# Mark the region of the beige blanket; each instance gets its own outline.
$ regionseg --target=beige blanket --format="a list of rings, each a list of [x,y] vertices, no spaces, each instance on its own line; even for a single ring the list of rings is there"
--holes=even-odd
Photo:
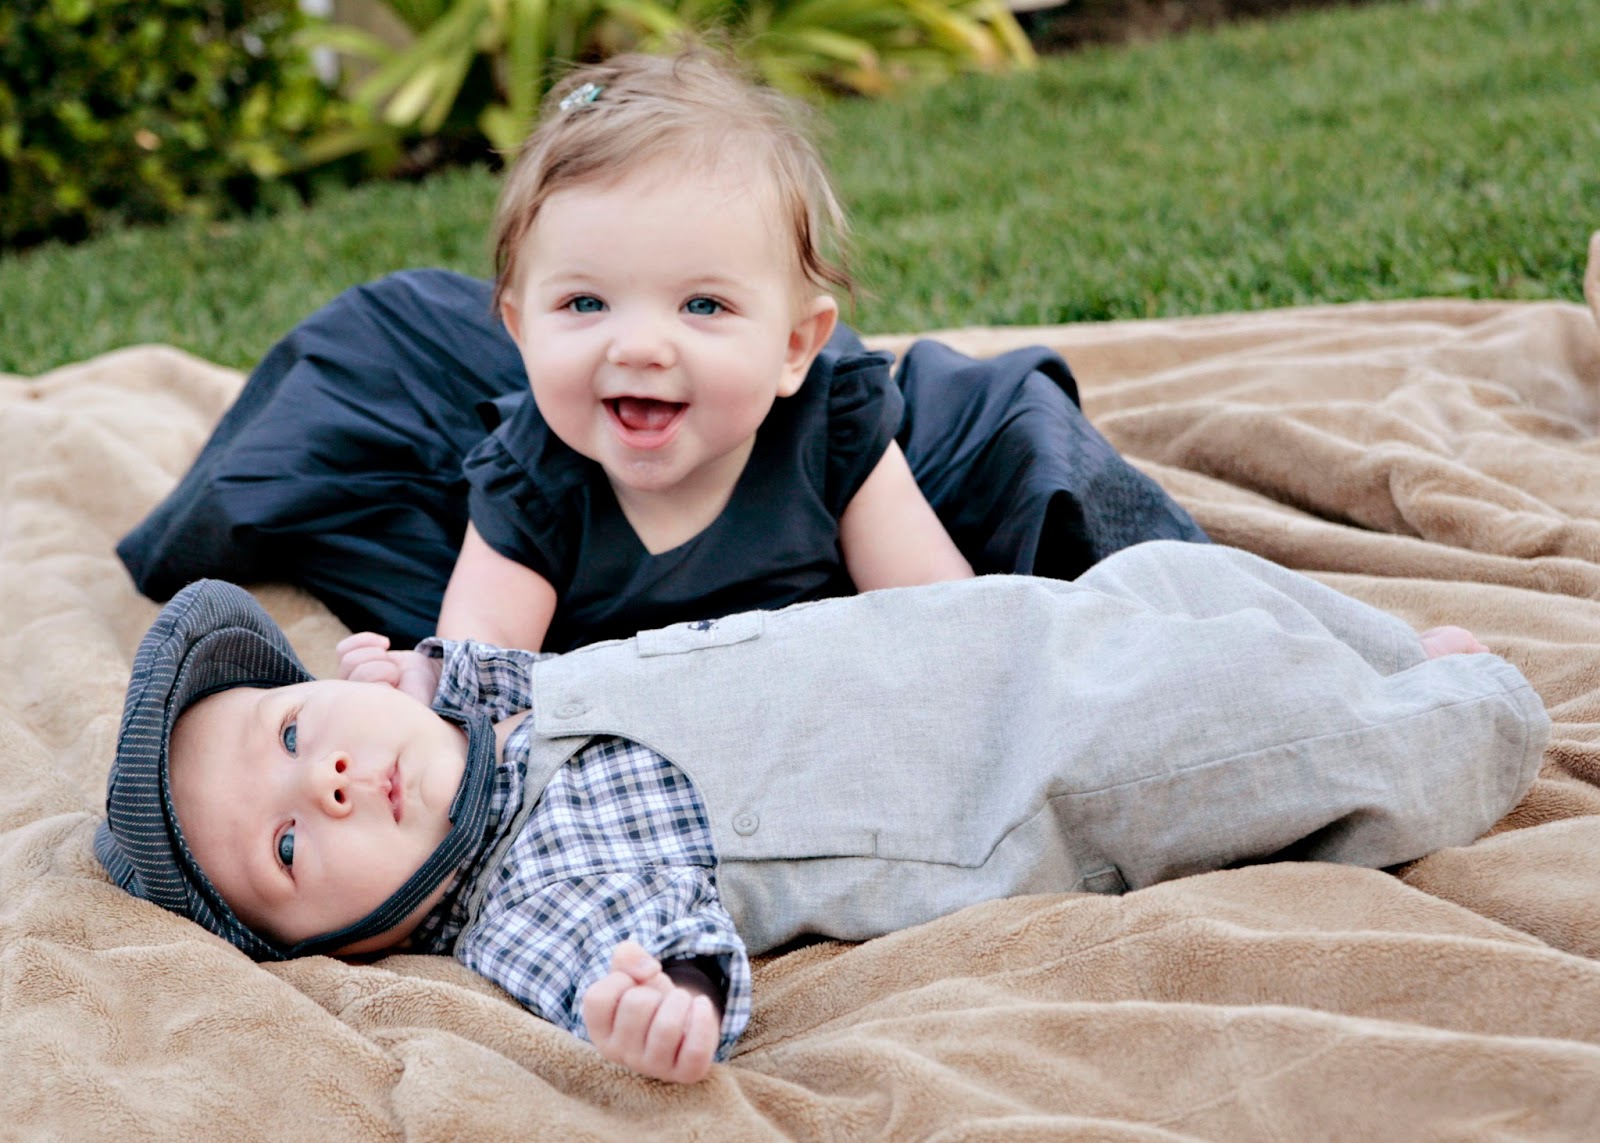
[[[132,590],[111,546],[176,480],[241,382],[239,375],[166,348],[136,347],[31,379],[0,380],[0,1137],[200,1139],[848,1139],[1411,1140],[1600,1139],[1600,425],[1600,239],[1587,282],[1590,304],[1405,302],[1087,326],[945,332],[948,342],[981,353],[1041,340],[1061,350],[1081,378],[1087,410],[1113,442],[1178,495],[1214,537],[1304,569],[1418,624],[1463,623],[1520,666],[1544,695],[1557,725],[1540,782],[1493,836],[1393,874],[1328,866],[1272,865],[1203,876],[1116,898],[1064,895],[995,902],[861,946],[815,945],[758,966],[755,1019],[733,1062],[687,1090],[629,1077],[444,958],[395,956],[368,967],[321,959],[260,968],[194,926],[112,889],[90,851],[132,651],[157,608]],[[260,590],[315,670],[328,671],[338,624],[310,598],[280,586]]]

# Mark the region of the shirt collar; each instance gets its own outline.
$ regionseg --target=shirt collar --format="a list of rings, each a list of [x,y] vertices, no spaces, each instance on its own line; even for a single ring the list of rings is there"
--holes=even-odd
[[[420,953],[449,953],[466,924],[474,888],[486,873],[491,856],[502,849],[501,843],[518,820],[526,774],[527,754],[526,744],[534,720],[528,716],[508,737],[492,771],[488,811],[480,844],[467,853],[456,866],[453,886],[415,929],[405,951]]]

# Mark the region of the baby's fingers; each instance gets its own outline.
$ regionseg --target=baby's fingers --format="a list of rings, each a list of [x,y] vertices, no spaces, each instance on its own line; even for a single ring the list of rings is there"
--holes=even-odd
[[[348,656],[340,661],[340,676],[350,681],[380,683],[398,687],[402,675],[401,668],[387,652],[379,652],[376,658],[360,658]]]
[[[619,974],[612,974],[586,992],[584,1006],[586,1027],[595,1046],[604,1058],[656,1078],[662,1078],[647,1066],[645,1048],[652,1021],[664,998],[663,994],[627,981],[613,1002],[609,988],[596,997],[595,991]],[[596,1003],[591,1007],[591,997]]]
[[[662,973],[660,963],[635,941],[630,939],[622,941],[614,948],[610,967],[613,972],[625,973],[637,983],[642,985],[651,983],[659,978],[670,988],[670,982]]]
[[[689,1026],[689,1016],[694,995],[682,989],[676,989],[661,998],[643,1032],[640,1051],[636,1059],[628,1062],[638,1071],[662,1079],[675,1079],[676,1064]]]
[[[586,1029],[592,1042],[611,1058],[605,1050],[615,1032],[618,1006],[624,993],[636,985],[632,978],[623,972],[613,971],[592,985],[585,991],[581,1005],[581,1011]]]
[[[339,656],[339,678],[350,679],[355,677],[355,672],[368,664],[376,662],[386,662],[391,660],[387,638],[370,633],[362,633],[348,637],[337,645]]]
[[[391,644],[387,637],[375,632],[365,631],[353,633],[336,643],[335,651],[342,656],[354,649],[365,647],[376,647],[380,650],[387,650]]]
[[[659,1078],[681,1083],[694,1083],[704,1079],[709,1072],[720,1037],[720,1023],[710,998],[680,990],[663,1002],[651,1031],[651,1044],[647,1046],[653,1049],[657,1028],[664,1024],[669,1007],[678,997],[684,1000],[684,1013],[674,1023],[669,1036],[667,1028],[662,1028],[663,1053],[665,1057],[665,1071],[652,1072]]]

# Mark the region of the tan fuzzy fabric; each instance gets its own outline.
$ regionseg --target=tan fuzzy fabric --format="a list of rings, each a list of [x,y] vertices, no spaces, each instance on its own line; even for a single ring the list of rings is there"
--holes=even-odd
[[[1490,837],[1392,873],[1313,865],[1263,865],[1170,883],[1119,898],[1061,895],[993,902],[859,946],[818,943],[759,964],[754,1021],[734,1060],[691,1089],[628,1076],[447,959],[398,955],[364,967],[321,958],[261,968],[195,926],[112,889],[90,850],[133,650],[158,607],[133,591],[112,546],[175,482],[241,384],[240,375],[164,347],[135,347],[31,379],[0,378],[0,1138],[36,1139],[649,1140],[1581,1140],[1600,1139],[1600,335],[1600,237],[1587,281],[1589,304],[1419,301],[1052,328],[947,331],[934,336],[981,354],[1041,341],[1064,353],[1080,379],[1086,410],[1112,442],[1171,490],[1214,537],[1304,570],[1419,625],[1464,624],[1524,670],[1545,698],[1556,724],[1540,782]],[[304,593],[266,584],[257,590],[315,671],[329,672],[340,625]]]

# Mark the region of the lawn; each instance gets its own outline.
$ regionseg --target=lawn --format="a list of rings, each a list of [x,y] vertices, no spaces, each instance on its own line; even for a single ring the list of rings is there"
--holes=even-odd
[[[1600,226],[1600,30],[1591,0],[1414,0],[1316,12],[1127,48],[1094,49],[1045,60],[1032,75],[977,77],[889,102],[846,102],[826,110],[827,149],[856,224],[856,270],[865,288],[852,322],[867,331],[1168,316],[1308,303],[1424,296],[1579,299],[1587,234]],[[125,344],[163,340],[224,363],[246,366],[298,318],[348,285],[406,266],[437,265],[486,274],[485,232],[496,188],[492,175],[479,170],[451,172],[416,184],[369,185],[269,218],[122,232],[74,249],[48,247],[0,260],[0,369],[29,374]]]

